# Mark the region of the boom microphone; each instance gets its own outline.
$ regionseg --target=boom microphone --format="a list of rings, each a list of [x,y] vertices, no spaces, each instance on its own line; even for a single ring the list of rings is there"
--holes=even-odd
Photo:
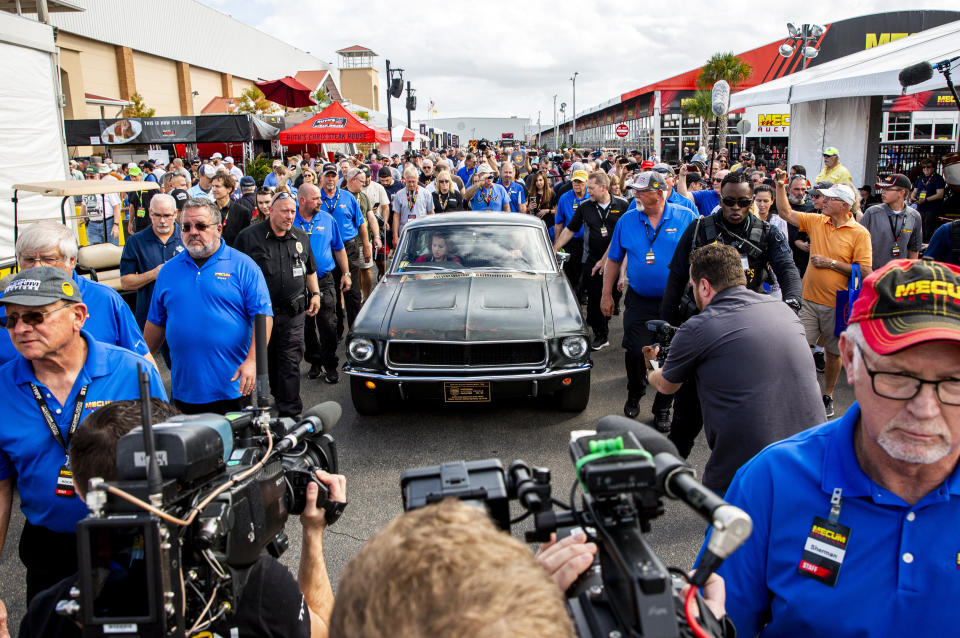
[[[899,82],[904,89],[930,80],[933,76],[933,66],[928,62],[924,61],[904,68],[900,72],[898,76]]]
[[[730,95],[730,85],[724,80],[719,80],[714,85],[712,91],[712,112],[717,117],[721,117],[727,113],[729,109]]]
[[[342,409],[340,405],[333,401],[328,401],[323,403],[316,405],[303,412],[302,419],[310,417],[315,417],[319,419],[322,425],[322,433],[328,433],[338,421],[342,414]]]

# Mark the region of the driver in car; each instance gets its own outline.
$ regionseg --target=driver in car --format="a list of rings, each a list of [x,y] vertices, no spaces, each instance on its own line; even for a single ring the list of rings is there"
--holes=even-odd
[[[439,234],[434,234],[431,240],[431,253],[427,255],[420,255],[414,263],[440,262],[454,262],[462,265],[461,259],[455,255],[448,254],[448,239],[445,235]]]

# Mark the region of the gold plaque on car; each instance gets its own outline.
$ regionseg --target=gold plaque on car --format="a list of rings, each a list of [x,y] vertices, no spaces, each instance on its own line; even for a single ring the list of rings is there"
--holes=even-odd
[[[444,398],[445,402],[490,402],[490,381],[467,381],[465,382],[444,382]]]

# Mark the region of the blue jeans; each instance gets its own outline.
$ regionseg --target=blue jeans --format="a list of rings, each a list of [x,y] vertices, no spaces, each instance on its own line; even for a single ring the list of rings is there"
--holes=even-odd
[[[119,246],[119,239],[111,237],[114,224],[114,219],[112,216],[103,221],[92,221],[87,224],[87,242],[89,246],[98,243],[103,243],[108,241]]]

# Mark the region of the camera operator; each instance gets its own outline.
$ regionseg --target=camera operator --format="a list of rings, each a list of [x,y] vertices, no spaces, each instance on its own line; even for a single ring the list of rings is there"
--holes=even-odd
[[[459,638],[485,638],[489,636],[543,636],[571,638],[575,635],[560,591],[534,559],[526,545],[495,527],[485,511],[452,498],[398,516],[362,548],[345,569],[338,584],[338,597],[331,620],[331,635],[343,638],[381,636],[455,636]]]
[[[4,382],[0,387],[0,550],[6,537],[13,500],[13,487],[16,482],[25,521],[20,537],[19,555],[27,571],[26,600],[77,569],[75,524],[87,514],[85,504],[74,497],[73,480],[67,452],[83,418],[109,402],[138,396],[137,365],[144,365],[150,374],[151,393],[166,398],[159,372],[142,357],[126,349],[97,341],[83,328],[89,312],[73,279],[60,268],[41,266],[23,270],[11,279],[0,302],[6,311],[5,327],[18,354],[1,368]]]
[[[924,260],[894,260],[864,279],[862,291],[852,310],[849,327],[839,340],[845,370],[857,401],[841,417],[766,448],[738,471],[726,495],[727,501],[745,510],[753,519],[753,535],[719,567],[728,589],[728,610],[742,636],[954,636],[960,616],[956,528],[960,513],[960,313],[955,302],[960,285],[960,267]]]
[[[705,486],[721,494],[725,491],[738,468],[766,446],[822,422],[825,417],[815,370],[810,359],[803,327],[799,319],[786,305],[771,297],[748,290],[740,255],[731,245],[709,244],[693,251],[690,256],[690,278],[699,313],[685,322],[674,337],[662,371],[652,368],[649,362],[656,359],[659,346],[648,346],[642,349],[648,364],[648,382],[662,394],[675,394],[686,380],[696,377],[706,438],[711,451],[702,479]]]
[[[740,254],[739,258],[746,276],[746,288],[760,293],[765,275],[771,267],[779,284],[783,301],[796,312],[800,310],[801,282],[785,237],[778,230],[749,212],[753,199],[753,186],[747,173],[726,173],[720,186],[720,209],[688,226],[680,239],[670,265],[670,272],[660,308],[660,318],[675,326],[679,325],[691,314],[696,313],[696,305],[691,293],[685,294],[689,283],[689,255],[695,248],[716,242],[733,246]],[[674,402],[675,409],[670,428],[670,437],[683,457],[688,456],[703,424],[696,384],[691,378],[677,396]]]
[[[218,635],[293,637],[300,636],[324,637],[328,635],[328,626],[334,598],[324,560],[322,538],[326,525],[324,509],[316,507],[318,487],[311,483],[307,488],[307,504],[300,518],[303,529],[303,542],[298,577],[295,581],[287,568],[268,555],[263,555],[250,571],[234,616],[217,621],[210,630]],[[70,458],[77,482],[77,495],[82,501],[89,478],[100,477],[107,481],[117,480],[115,449],[119,438],[141,424],[140,400],[113,402],[85,420],[71,445]],[[74,574],[41,593],[30,605],[21,625],[22,638],[79,636],[81,630],[70,620],[54,612],[57,601],[68,598],[70,588],[76,586],[78,576]],[[329,488],[331,501],[346,502],[345,477],[317,470],[317,478]],[[154,398],[151,405],[155,421],[161,421],[177,411],[172,406]]]

